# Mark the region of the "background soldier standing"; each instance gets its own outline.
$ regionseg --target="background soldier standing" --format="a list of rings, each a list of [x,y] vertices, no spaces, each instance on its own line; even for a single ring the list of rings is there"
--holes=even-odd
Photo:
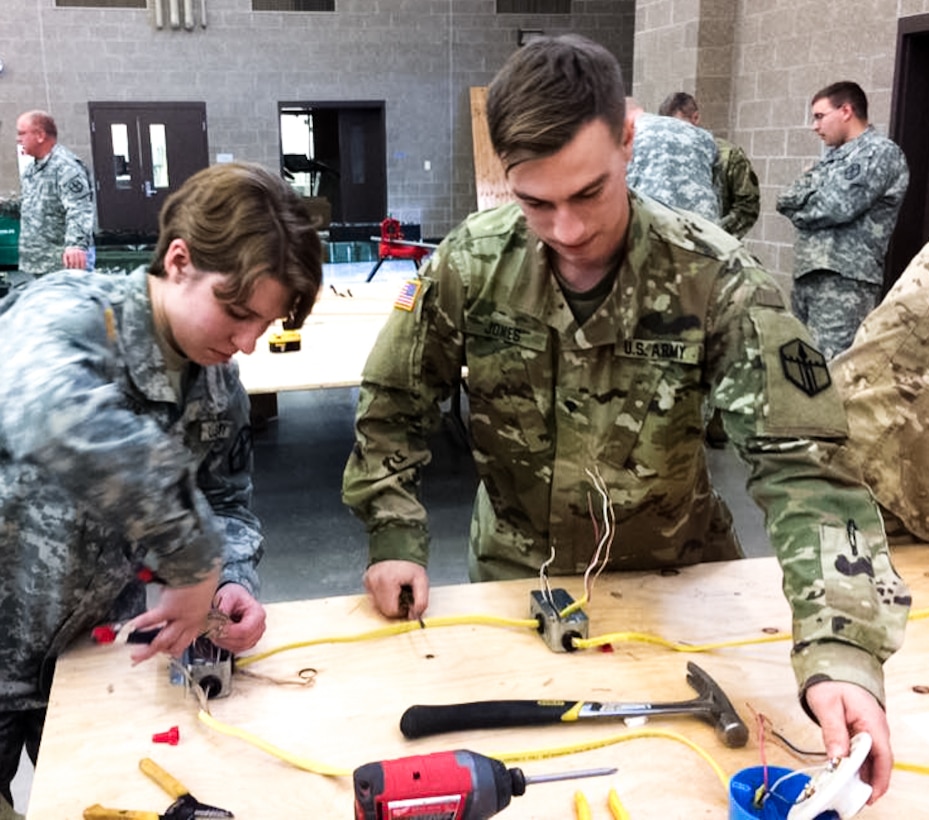
[[[627,169],[627,184],[632,190],[670,206],[694,212],[718,225],[720,218],[720,199],[714,181],[718,172],[719,154],[711,135],[686,123],[648,113],[632,97],[626,99],[626,116],[634,130],[632,156]]]
[[[797,231],[794,249],[794,275],[792,305],[795,315],[807,324],[818,347],[829,360],[850,346],[861,321],[876,305],[882,292],[885,255],[910,178],[904,153],[893,141],[879,135],[868,122],[868,101],[862,89],[854,82],[837,82],[817,92],[811,102],[813,129],[829,149],[821,160],[803,174],[777,198],[777,211],[790,219]]]
[[[33,278],[62,269],[86,270],[92,268],[87,259],[94,249],[95,207],[93,191],[89,170],[78,157],[57,141],[57,127],[52,117],[44,111],[32,111],[22,114],[17,121],[17,141],[26,155],[34,157],[34,161],[24,171],[21,178],[21,195],[19,257],[19,270]]]
[[[745,151],[741,147],[713,134],[719,153],[719,170],[717,181],[720,199],[720,227],[740,239],[755,225],[760,213],[760,190],[757,176]],[[685,120],[695,126],[700,126],[700,114],[696,99],[686,92],[677,92],[668,96],[659,107],[658,114]]]

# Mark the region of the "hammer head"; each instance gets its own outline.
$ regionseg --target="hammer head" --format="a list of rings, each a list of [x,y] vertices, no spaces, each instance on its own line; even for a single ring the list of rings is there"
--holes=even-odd
[[[713,726],[723,743],[729,748],[740,748],[746,744],[749,736],[748,728],[739,716],[728,698],[717,683],[703,670],[693,662],[687,662],[687,681],[699,696],[694,702],[694,713]]]

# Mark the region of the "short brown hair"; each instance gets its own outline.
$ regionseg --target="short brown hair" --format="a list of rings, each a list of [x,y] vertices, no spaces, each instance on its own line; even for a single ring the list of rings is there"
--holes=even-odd
[[[507,168],[526,160],[548,156],[560,150],[574,138],[581,127],[597,119],[603,119],[618,142],[622,139],[625,115],[625,90],[620,66],[614,55],[601,45],[578,35],[534,39],[511,56],[489,86],[487,100],[487,113],[491,142],[495,151]]]
[[[666,97],[660,105],[658,109],[658,114],[664,116],[676,116],[679,112],[689,119],[692,119],[699,109],[695,98],[691,94],[681,91],[670,94]]]
[[[811,101],[811,105],[822,99],[828,99],[833,108],[838,108],[845,104],[849,104],[855,116],[862,121],[868,121],[868,102],[865,92],[857,83],[849,81],[840,81],[823,88],[814,95]]]
[[[183,239],[188,247],[192,263],[198,270],[225,274],[227,285],[215,294],[221,299],[241,305],[247,302],[258,279],[270,275],[292,291],[293,297],[287,318],[289,326],[300,327],[312,308],[322,281],[321,244],[310,214],[302,200],[284,180],[259,165],[245,163],[217,164],[196,173],[166,200],[159,217],[159,235],[150,272],[156,276],[165,276],[164,257],[173,239]]]

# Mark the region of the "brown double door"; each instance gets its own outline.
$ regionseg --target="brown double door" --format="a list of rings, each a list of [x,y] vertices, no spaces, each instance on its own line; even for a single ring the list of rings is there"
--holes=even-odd
[[[97,193],[98,230],[102,232],[129,233],[152,238],[157,234],[158,213],[166,197],[195,172],[209,165],[205,103],[190,102],[156,103],[89,102],[89,111],[93,160]]]

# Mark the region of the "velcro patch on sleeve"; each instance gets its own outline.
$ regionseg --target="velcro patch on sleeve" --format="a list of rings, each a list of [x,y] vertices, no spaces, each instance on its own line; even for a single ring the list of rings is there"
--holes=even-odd
[[[780,361],[785,378],[809,396],[812,397],[826,389],[832,384],[827,363],[824,355],[798,337],[780,346]]]
[[[394,308],[411,312],[415,309],[418,298],[422,288],[422,280],[409,280],[404,283],[394,303]]]
[[[808,332],[799,320],[790,314],[768,309],[755,308],[750,310],[750,315],[758,333],[765,376],[765,396],[763,426],[765,434],[825,438],[845,438],[848,432],[844,409],[838,392],[833,385],[825,358],[810,342]]]

